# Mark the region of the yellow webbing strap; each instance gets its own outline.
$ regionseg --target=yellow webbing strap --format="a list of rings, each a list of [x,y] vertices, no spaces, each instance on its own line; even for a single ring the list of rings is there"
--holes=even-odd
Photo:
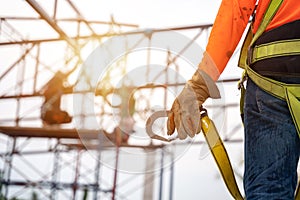
[[[253,48],[252,52],[248,56],[248,50],[265,30],[268,25],[279,8],[283,0],[271,0],[271,1],[263,19],[254,37],[252,33],[250,27],[244,42],[242,46],[241,52],[238,63],[238,66],[246,70],[244,73],[248,75],[254,82],[254,83],[267,92],[279,98],[287,101],[291,115],[299,136],[300,138],[300,84],[287,84],[276,81],[262,76],[252,70],[248,65],[248,63],[252,63],[262,59],[280,56],[289,55],[296,55],[300,54],[300,41],[296,39],[280,41],[257,46]],[[243,85],[243,79],[239,84],[242,93],[241,96],[241,102],[243,102],[244,98],[245,89]],[[300,182],[299,180],[295,196],[295,200],[300,200]],[[243,112],[243,107],[241,107],[241,115]]]
[[[235,200],[242,200],[244,199],[238,187],[234,174],[230,160],[225,147],[222,140],[219,135],[219,134],[215,126],[213,121],[208,117],[206,111],[205,113],[201,115],[201,126],[204,136],[212,154],[221,174],[224,182],[228,190],[232,196]],[[296,191],[295,194],[295,200],[300,200],[300,190],[299,183],[298,181],[298,186]],[[299,92],[298,95],[300,96]]]
[[[235,200],[242,200],[244,199],[241,194],[237,185],[232,167],[226,150],[224,145],[212,120],[210,120],[206,113],[201,117],[201,127],[207,143],[213,156],[225,183],[230,193]]]
[[[299,181],[298,184],[295,196],[295,200],[300,200],[300,192]]]
[[[218,167],[224,181],[230,193],[234,199],[238,200],[242,200],[244,199],[241,194],[237,185],[232,167],[226,150],[222,140],[220,137],[218,132],[212,120],[208,117],[206,109],[201,106],[201,128],[207,143]],[[155,121],[159,118],[164,117],[168,117],[168,114],[172,111],[165,111],[157,111],[152,114],[147,120],[146,125],[146,131],[149,136],[153,139],[155,139],[166,142],[170,142],[178,138],[166,138],[153,132],[152,127]]]
[[[215,126],[213,121],[208,117],[206,109],[201,106],[201,128],[207,143],[221,174],[227,188],[232,196],[236,200],[242,200],[244,199],[242,195],[239,190],[234,174],[230,160],[225,147],[221,138]],[[166,142],[171,142],[177,138],[170,138],[172,139],[165,138],[154,133],[152,129],[153,124],[158,118],[163,117],[167,117],[170,111],[157,111],[151,115],[148,119],[146,125],[146,131],[149,136],[154,139],[160,140]],[[300,187],[298,186],[295,199],[300,200]]]
[[[262,34],[265,30],[268,25],[271,21],[279,8],[281,5],[283,1],[284,0],[271,0],[271,1],[266,11],[262,21],[257,30],[254,36],[251,29],[251,26],[250,26],[243,44],[241,50],[241,52],[238,63],[238,66],[244,69],[246,68],[247,62],[247,58],[250,63],[252,60],[252,58],[248,58],[248,55],[247,55],[250,48],[251,47],[252,47],[255,42]]]
[[[249,67],[247,67],[247,73],[249,78],[257,85],[262,89],[274,96],[281,99],[286,101],[288,104],[289,110],[291,114],[294,123],[299,136],[300,138],[300,84],[287,84],[262,76],[254,71]],[[300,181],[298,181],[298,184],[295,197],[295,200],[300,200]]]
[[[249,77],[261,88],[267,92],[279,98],[287,101],[295,126],[300,138],[300,105],[299,101],[300,95],[300,84],[287,84],[276,81],[262,76],[254,72],[245,61],[240,59],[245,59],[245,55],[242,56],[244,57],[240,57],[239,66],[245,69]],[[260,45],[254,47],[251,53],[250,57],[247,58],[250,63],[266,58],[273,57],[288,55],[295,55],[300,54],[300,39],[295,39],[291,40],[278,41]],[[247,36],[242,48],[242,54],[247,46],[250,42],[250,48],[265,30],[267,26],[270,22],[276,13],[283,1],[284,0],[271,0],[264,17],[256,33],[252,38]]]
[[[262,21],[257,30],[251,42],[250,46],[252,46],[255,42],[262,34],[266,29],[266,28],[271,21],[275,15],[277,11],[281,5],[283,1],[284,0],[271,0],[271,1],[266,11]]]
[[[250,45],[253,38],[252,30],[251,29],[251,25],[248,30],[244,41],[241,49],[238,62],[238,66],[243,69],[245,69],[247,64],[248,48]]]
[[[249,77],[255,84],[265,91],[274,96],[283,100],[287,101],[289,109],[299,136],[300,138],[300,84],[288,84],[277,81],[274,80],[263,76],[259,74],[254,71],[249,67],[247,67],[246,71]]]
[[[273,42],[263,44],[254,46],[251,58],[249,61],[251,64],[257,61],[269,58],[277,57],[282,56],[296,55],[300,55],[300,39],[293,39],[291,40],[284,40]]]

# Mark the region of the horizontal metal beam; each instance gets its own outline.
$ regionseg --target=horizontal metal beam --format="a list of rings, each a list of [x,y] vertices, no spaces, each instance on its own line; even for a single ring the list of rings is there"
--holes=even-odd
[[[146,29],[140,30],[130,31],[119,33],[113,33],[99,34],[93,35],[95,34],[90,35],[75,37],[70,37],[69,39],[73,40],[90,39],[96,39],[108,37],[118,36],[122,36],[138,34],[145,34],[161,32],[174,31],[180,31],[196,29],[208,29],[212,27],[212,24],[205,24],[203,25],[196,25],[177,27],[162,28]],[[2,42],[1,41],[0,46],[13,45],[18,45],[34,43],[33,44],[39,43],[50,42],[56,42],[65,40],[62,38],[49,38],[49,39],[29,40],[16,41],[8,42]]]
[[[100,21],[98,20],[87,20],[79,18],[62,18],[58,19],[55,19],[56,22],[86,22],[90,24],[94,24],[111,25],[121,26],[137,28],[140,27],[136,24],[133,24],[118,22]],[[0,20],[7,21],[12,20],[29,21],[33,21],[44,20],[40,17],[22,17],[8,16],[0,16]]]
[[[106,192],[110,192],[112,190],[107,190],[100,189],[98,185],[94,184],[75,183],[71,182],[71,183],[64,182],[44,181],[45,180],[33,182],[34,181],[16,181],[12,180],[8,181],[2,180],[1,179],[0,184],[8,186],[12,186],[32,187],[37,187],[37,185],[39,189],[50,189],[54,187],[58,190],[66,190],[67,188],[72,189],[75,187],[78,189],[82,190],[87,189],[98,189],[98,191]]]
[[[130,90],[137,90],[146,89],[163,88],[170,87],[183,86],[185,85],[184,81],[183,83],[165,84],[159,84],[161,85],[155,84],[147,84],[142,86],[136,87],[127,87],[129,91]],[[12,95],[0,96],[0,100],[3,99],[22,98],[23,98],[42,97],[43,95],[39,93],[36,93],[32,94],[28,94]],[[91,88],[90,90],[74,91],[69,90],[69,91],[64,92],[64,94],[80,94],[95,93],[96,96],[101,96],[101,90],[97,90],[96,88]],[[230,83],[237,82],[241,79],[237,78],[231,78],[233,79],[228,79],[218,80],[217,83]],[[116,88],[112,90],[115,92],[113,93],[118,93],[120,89],[122,91],[123,89]]]

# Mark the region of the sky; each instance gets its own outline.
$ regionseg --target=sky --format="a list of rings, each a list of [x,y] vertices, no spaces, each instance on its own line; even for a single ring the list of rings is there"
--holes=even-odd
[[[124,23],[137,24],[139,29],[152,28],[163,28],[207,24],[212,24],[215,17],[221,0],[154,0],[150,1],[140,0],[98,0],[73,0],[75,4],[87,19],[105,21],[110,20],[112,16],[116,22]],[[201,157],[204,146],[196,145],[188,149],[188,151],[175,163],[174,190],[174,200],[189,199],[189,200],[204,199],[219,199],[230,200],[231,198],[222,181],[216,167],[215,163],[210,155]],[[0,0],[1,5],[0,10],[0,16],[32,16],[32,10],[23,0],[16,0],[12,1]],[[12,22],[25,37],[32,39],[57,36],[55,33],[42,23],[38,24],[43,28],[36,29],[29,23]],[[228,151],[232,159],[233,164],[238,169],[242,168],[240,162],[242,155],[242,143],[228,145]],[[238,77],[239,71],[234,69],[236,66],[233,60],[223,74],[224,77]],[[4,62],[8,62],[9,58],[4,61],[4,57],[11,57],[15,50],[7,47],[0,47],[0,60]],[[64,6],[63,0],[58,0],[64,10],[58,10],[58,16],[63,17],[71,17],[69,12],[66,6]],[[39,2],[45,9],[51,13],[52,9],[53,1],[40,0]],[[231,94],[227,94],[230,101],[233,95],[234,97],[233,103],[238,101],[238,90],[233,90]],[[234,113],[236,119],[239,117]],[[238,120],[233,120],[234,124]]]
[[[97,0],[85,0],[87,1],[74,0],[74,2],[87,19],[101,20],[104,21],[110,20],[112,15],[117,22],[131,23],[139,25],[142,28],[152,28],[182,26],[188,25],[212,23],[221,0],[213,0],[209,1],[203,0],[188,0],[183,3],[179,0],[172,1],[170,0],[158,1],[160,0],[148,1],[127,0],[125,1],[115,0],[109,1]],[[1,11],[1,16],[32,16],[32,9],[23,1],[18,1],[18,0],[7,3],[5,0],[1,0],[2,4]],[[72,17],[73,13],[72,14],[66,5],[64,8],[64,1],[58,1],[65,10],[57,10],[57,17]],[[53,1],[37,1],[42,5],[44,9],[49,11],[50,14],[53,10]],[[22,26],[22,28],[29,32],[30,30]],[[18,10],[22,10],[22,12],[18,12]]]

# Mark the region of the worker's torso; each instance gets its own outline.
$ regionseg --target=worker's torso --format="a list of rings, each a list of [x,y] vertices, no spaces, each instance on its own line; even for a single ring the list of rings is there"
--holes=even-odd
[[[281,6],[263,34],[261,35],[255,43],[255,45],[265,44],[270,42],[291,39],[300,39],[300,0],[284,0]],[[277,79],[282,76],[300,77],[300,55],[294,55],[292,56],[283,56],[272,58],[270,58],[256,62],[251,67],[256,71],[263,75],[271,77]],[[263,17],[263,13],[268,6],[270,0],[259,2],[255,19],[253,26],[253,30],[255,33],[257,29],[262,17]]]
[[[276,14],[268,26],[267,25],[266,31],[273,29],[287,23],[300,19],[300,1],[298,0],[283,0],[283,2]],[[253,32],[255,33],[259,25],[270,2],[270,0],[260,0],[257,7],[256,12],[255,21],[253,25]]]

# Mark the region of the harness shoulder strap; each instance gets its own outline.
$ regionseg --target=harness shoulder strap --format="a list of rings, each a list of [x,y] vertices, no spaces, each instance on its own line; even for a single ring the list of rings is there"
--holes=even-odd
[[[249,60],[249,52],[251,48],[255,42],[264,31],[275,15],[277,11],[281,5],[283,1],[284,0],[271,0],[269,5],[266,11],[262,21],[257,30],[256,34],[254,36],[253,34],[250,26],[247,33],[243,44],[241,50],[241,52],[238,63],[238,66],[244,69],[246,68],[247,62],[252,60],[252,55],[251,55]]]
[[[283,1],[284,0],[271,0],[271,1],[266,11],[262,21],[257,30],[257,31],[253,37],[252,42],[251,40],[250,46],[254,46],[253,45],[255,42],[262,34],[266,29],[266,28],[273,18],[281,5]]]
[[[243,69],[245,69],[247,64],[248,51],[248,47],[250,47],[251,42],[253,38],[253,34],[251,29],[251,25],[248,29],[245,39],[242,46],[238,62],[238,66]]]

